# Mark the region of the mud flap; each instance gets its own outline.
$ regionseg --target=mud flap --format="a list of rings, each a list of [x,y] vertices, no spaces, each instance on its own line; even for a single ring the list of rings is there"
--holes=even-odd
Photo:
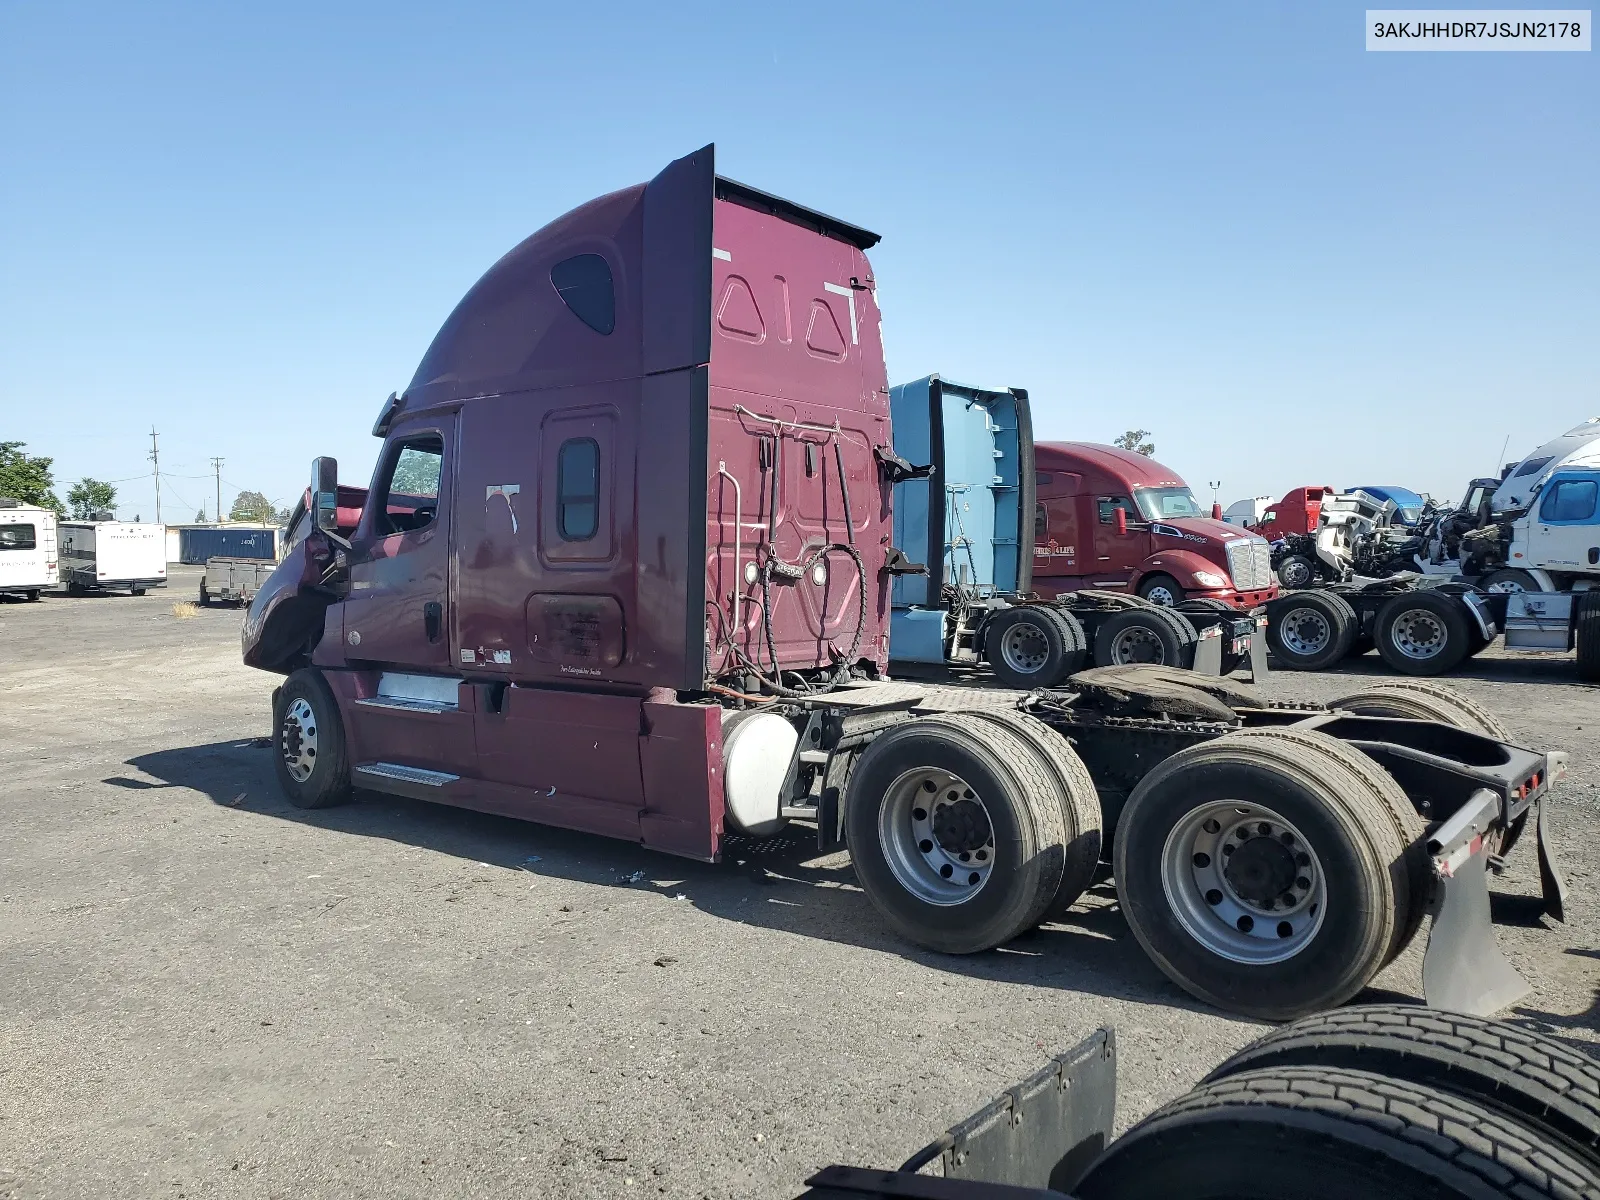
[[[1248,662],[1249,662],[1252,683],[1262,683],[1268,676],[1266,627],[1267,629],[1267,618],[1263,616],[1256,619],[1256,627],[1252,635]]]
[[[1533,989],[1500,951],[1492,928],[1487,880],[1487,846],[1483,836],[1500,817],[1501,799],[1486,789],[1480,789],[1430,838],[1427,846],[1434,879],[1429,911],[1433,919],[1422,971],[1425,1000],[1430,1007],[1487,1017],[1517,1001]]]
[[[1101,1030],[948,1131],[942,1138],[920,1151],[900,1167],[901,1172],[913,1172],[941,1157],[944,1177],[1024,1188],[1047,1188],[1066,1193],[1109,1143],[1115,1112],[1116,1082],[1115,1035],[1110,1029]]]
[[[1536,827],[1537,855],[1544,910],[1552,918],[1563,923],[1567,888],[1565,877],[1556,858],[1548,823],[1549,806],[1546,798],[1540,801]]]
[[[1222,628],[1218,625],[1214,625],[1198,631],[1192,668],[1197,673],[1219,677],[1222,673]]]

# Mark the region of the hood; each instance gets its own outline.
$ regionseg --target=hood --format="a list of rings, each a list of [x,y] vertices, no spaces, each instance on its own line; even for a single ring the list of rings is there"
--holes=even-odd
[[[1171,518],[1151,523],[1148,528],[1153,535],[1191,544],[1202,542],[1220,545],[1242,537],[1257,540],[1266,540],[1236,525],[1206,517],[1202,518]]]

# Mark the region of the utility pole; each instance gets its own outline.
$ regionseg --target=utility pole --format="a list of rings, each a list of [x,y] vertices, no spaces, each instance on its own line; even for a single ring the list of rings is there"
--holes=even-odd
[[[161,523],[161,505],[159,475],[159,468],[158,435],[153,425],[151,434],[152,442],[152,449],[148,457],[152,461],[155,486],[156,514],[156,524]]]
[[[216,507],[214,516],[218,524],[222,522],[220,495],[220,470],[225,460],[220,457],[214,457],[210,460],[216,476]]]

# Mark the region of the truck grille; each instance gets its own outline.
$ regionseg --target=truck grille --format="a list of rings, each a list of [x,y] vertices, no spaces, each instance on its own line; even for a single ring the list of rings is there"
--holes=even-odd
[[[1236,590],[1243,591],[1261,590],[1270,587],[1273,581],[1270,546],[1263,538],[1237,539],[1227,544],[1228,567]]]

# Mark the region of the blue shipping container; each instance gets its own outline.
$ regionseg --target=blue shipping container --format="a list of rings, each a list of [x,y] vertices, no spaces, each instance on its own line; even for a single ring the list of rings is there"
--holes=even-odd
[[[179,558],[182,563],[202,565],[211,557],[228,557],[276,561],[279,531],[275,528],[185,528],[179,530]]]

